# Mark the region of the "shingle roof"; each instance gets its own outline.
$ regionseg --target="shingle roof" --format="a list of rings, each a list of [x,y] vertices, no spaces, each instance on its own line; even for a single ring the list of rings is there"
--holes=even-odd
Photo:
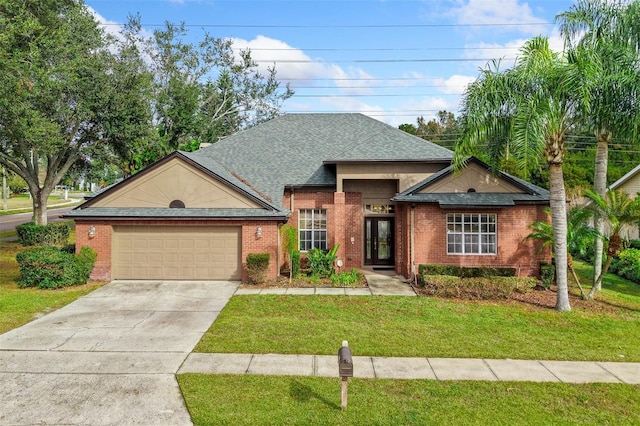
[[[116,218],[125,219],[134,218],[138,219],[143,218],[165,218],[169,219],[174,218],[199,219],[223,219],[227,218],[234,219],[246,218],[257,219],[286,219],[287,215],[286,212],[255,208],[251,209],[227,209],[177,208],[122,208],[92,207],[84,209],[77,208],[70,211],[65,217],[72,218]]]
[[[191,159],[202,164],[208,160],[214,160],[246,181],[258,192],[271,199],[274,204],[281,204],[284,187],[288,185],[331,186],[336,184],[335,168],[330,164],[341,161],[413,161],[420,160],[449,162],[453,156],[451,151],[361,114],[315,114],[289,114],[281,116],[260,125],[233,135],[190,155]]]

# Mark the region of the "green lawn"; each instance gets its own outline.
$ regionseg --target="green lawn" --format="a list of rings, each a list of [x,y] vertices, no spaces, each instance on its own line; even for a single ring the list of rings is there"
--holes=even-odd
[[[177,377],[194,424],[199,425],[431,425],[633,425],[640,424],[640,386],[600,384],[576,385],[550,383],[469,382],[412,380],[350,379],[348,386],[348,405],[345,411],[340,410],[340,379],[309,377],[236,376],[221,375],[184,374]]]
[[[59,308],[94,290],[102,283],[95,283],[79,287],[73,287],[57,290],[21,289],[16,285],[19,275],[19,268],[15,258],[16,254],[20,251],[27,249],[16,242],[0,242],[0,334],[8,331],[26,323],[46,313]],[[76,240],[73,230],[70,236],[70,241]]]
[[[12,211],[2,211],[2,202],[0,199],[0,215],[16,214],[16,213],[32,211],[32,201],[29,195],[19,194],[21,195],[14,195],[8,199],[8,209]],[[52,208],[64,206],[71,206],[79,204],[81,202],[69,203],[71,200],[64,200],[63,195],[51,195],[48,199],[47,204],[48,208]],[[70,193],[69,197],[74,197]]]

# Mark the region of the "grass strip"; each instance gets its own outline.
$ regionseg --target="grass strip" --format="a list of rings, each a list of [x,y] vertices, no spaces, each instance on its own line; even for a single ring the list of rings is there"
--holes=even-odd
[[[348,407],[343,412],[340,408],[340,380],[314,377],[239,376],[221,375],[185,374],[177,377],[194,425],[263,425],[267,424],[306,425],[388,425],[392,424],[413,425],[450,425],[454,424],[475,425],[497,424],[510,425],[587,425],[602,424],[633,425],[640,424],[640,387],[620,384],[598,384],[572,385],[559,383],[493,382],[445,382],[417,380],[350,379],[348,386]]]
[[[436,357],[540,359],[640,362],[640,311],[624,310],[618,315],[576,311],[562,314],[550,309],[541,309],[519,304],[461,302],[427,298],[352,296],[296,296],[276,295],[233,297],[197,346],[195,352],[311,354],[334,355],[342,340],[348,340],[355,356]]]

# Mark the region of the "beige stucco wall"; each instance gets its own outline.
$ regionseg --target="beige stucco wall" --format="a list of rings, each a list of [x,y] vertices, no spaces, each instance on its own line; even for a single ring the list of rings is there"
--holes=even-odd
[[[168,208],[170,203],[174,200],[180,200],[184,203],[186,208],[259,208],[258,204],[212,177],[188,164],[177,157],[139,177],[133,177],[131,182],[93,204],[94,207],[109,207],[128,208],[132,207],[147,208]]]
[[[640,192],[640,171],[632,176],[616,187],[616,189],[620,190],[628,194],[631,198],[635,198],[638,196],[638,192]],[[624,238],[631,239],[640,239],[640,227],[630,227],[623,230],[622,235]]]
[[[337,164],[336,168],[337,176],[337,192],[350,192],[343,189],[343,181],[348,180],[396,180],[398,184],[397,192],[401,192],[415,184],[425,179],[443,168],[444,164],[410,163],[390,162],[392,163],[378,162],[380,163],[344,164]]]
[[[467,192],[472,188],[479,193],[522,193],[524,191],[508,182],[494,176],[485,168],[475,163],[471,163],[458,174],[452,174],[445,177],[422,191],[422,193],[454,193]]]
[[[358,193],[362,194],[363,204],[390,204],[390,200],[398,191],[398,180],[345,180],[343,183],[343,191],[349,193]]]

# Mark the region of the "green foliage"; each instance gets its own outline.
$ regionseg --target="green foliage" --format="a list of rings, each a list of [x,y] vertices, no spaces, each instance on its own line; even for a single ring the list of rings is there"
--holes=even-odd
[[[312,275],[319,278],[328,278],[335,273],[333,264],[337,257],[337,251],[340,244],[336,244],[330,251],[326,251],[316,248],[310,250],[307,254],[307,256],[311,270]]]
[[[333,284],[341,286],[351,286],[361,281],[365,276],[355,268],[348,272],[339,272],[341,273],[331,275],[330,279]]]
[[[515,268],[503,268],[481,267],[465,267],[450,265],[438,265],[420,264],[418,270],[419,276],[426,275],[449,275],[463,278],[478,277],[490,277],[494,276],[511,277],[515,276],[516,272]]]
[[[421,276],[424,287],[427,293],[439,297],[473,299],[507,299],[514,291],[525,293],[534,288],[538,281],[533,277],[500,277],[496,276],[490,277],[482,277],[462,278],[457,276],[443,275],[425,275]]]
[[[542,282],[545,289],[549,289],[555,280],[555,265],[542,262],[540,264],[540,277]]]
[[[640,284],[640,249],[629,248],[620,252],[616,266],[615,271],[611,268],[617,275]]]
[[[52,223],[45,225],[36,225],[32,222],[16,226],[16,231],[20,242],[23,246],[48,245],[63,246],[67,244],[69,236],[69,226],[65,223]]]
[[[252,283],[257,284],[264,281],[268,270],[270,258],[270,253],[248,253],[246,260],[246,266],[248,274],[249,281]]]
[[[296,251],[292,252],[291,259],[291,265],[290,263],[292,277],[297,277],[300,275],[301,263],[301,255],[299,250],[294,250]]]
[[[97,255],[90,247],[82,247],[78,255],[69,254],[56,247],[48,246],[42,246],[21,252],[16,255],[16,259],[20,267],[20,278],[18,282],[19,287],[37,287],[43,289],[49,289],[86,284],[94,265]]]
[[[280,229],[282,240],[282,244],[288,259],[290,270],[290,278],[299,276],[300,270],[300,253],[298,249],[298,229],[285,223]]]

